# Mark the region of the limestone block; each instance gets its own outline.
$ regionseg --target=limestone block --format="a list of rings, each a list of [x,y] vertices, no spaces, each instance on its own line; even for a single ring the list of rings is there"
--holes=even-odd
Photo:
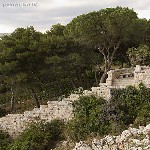
[[[102,150],[110,150],[110,149],[108,145],[104,145]]]
[[[70,98],[68,96],[67,98],[63,98],[62,101],[70,101]]]
[[[88,90],[84,90],[83,93],[84,97],[85,95],[86,97]]]
[[[129,127],[129,129],[128,129],[131,133],[131,134],[135,136],[138,135],[138,129]]]
[[[141,141],[137,139],[133,139],[132,142],[137,145],[137,146],[142,145]]]
[[[136,73],[141,72],[141,68],[142,69],[140,65],[136,65],[135,70]]]
[[[107,72],[108,76],[108,79],[113,79],[114,70],[111,70]]]
[[[92,91],[88,91],[87,94],[87,96],[89,96],[93,95],[93,92]]]
[[[150,145],[149,145],[145,147],[144,146],[143,150],[150,150]]]
[[[50,108],[57,105],[58,101],[48,101],[47,103],[49,108]]]
[[[150,134],[150,124],[148,124],[143,130],[143,134],[146,134],[144,135],[149,134]]]
[[[145,139],[141,140],[142,145],[150,145],[150,140],[148,139]]]
[[[90,146],[88,146],[85,142],[81,141],[78,143],[76,143],[75,148],[72,150],[92,150]]]
[[[40,105],[40,110],[44,110],[49,107],[47,106],[49,105]]]
[[[100,90],[100,87],[92,87],[91,89],[93,94],[96,95],[98,90]]]
[[[123,131],[121,135],[121,139],[125,139],[131,136],[133,134],[129,131],[131,130],[126,130],[124,131]]]
[[[111,86],[112,84],[112,79],[107,79],[106,82],[108,86]]]
[[[102,144],[101,140],[98,140],[94,138],[92,142],[92,149],[97,150],[102,150],[103,142]]]
[[[108,145],[113,145],[114,144],[114,140],[112,136],[108,135],[104,138],[106,142]]]
[[[71,101],[78,100],[80,96],[78,95],[80,94],[71,94],[69,97]]]
[[[98,90],[97,93],[98,96],[102,96],[103,95],[103,91],[102,90]]]
[[[25,111],[24,114],[26,116],[31,116],[32,114],[32,112],[30,111]]]

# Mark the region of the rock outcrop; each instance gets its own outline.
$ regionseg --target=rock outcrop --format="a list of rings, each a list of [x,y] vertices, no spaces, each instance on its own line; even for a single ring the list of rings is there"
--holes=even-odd
[[[117,136],[108,135],[101,139],[93,139],[93,140],[90,145],[85,143],[87,142],[81,141],[78,143],[76,143],[75,148],[72,150],[150,150],[150,125],[149,123],[146,127],[142,126],[139,127],[139,129],[129,127],[128,130],[123,131],[121,135]]]

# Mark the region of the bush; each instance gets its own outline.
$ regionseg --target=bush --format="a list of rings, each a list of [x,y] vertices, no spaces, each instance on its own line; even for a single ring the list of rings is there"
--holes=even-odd
[[[6,115],[7,114],[5,109],[0,108],[0,118]]]
[[[53,120],[49,123],[46,123],[45,126],[46,126],[46,130],[51,136],[51,141],[59,141],[64,139],[64,131],[65,125],[64,121],[60,120]]]
[[[146,103],[148,104],[144,104],[138,113],[137,117],[136,118],[134,123],[137,127],[139,125],[144,126],[142,125],[146,126],[145,125],[150,123],[150,103]]]
[[[140,84],[138,88],[136,88],[131,86],[124,89],[116,90],[113,91],[113,96],[111,102],[113,104],[117,104],[118,116],[119,116],[118,120],[124,124],[126,125],[133,124],[135,120],[139,115],[139,117],[147,110],[148,112],[148,109],[146,109],[150,106],[148,105],[150,102],[150,89],[146,88],[145,88],[143,84]],[[149,117],[145,117],[146,120],[147,122]]]
[[[53,147],[53,141],[57,141],[62,139],[64,137],[62,136],[64,123],[62,121],[58,120],[53,120],[52,122],[48,123],[43,122],[39,122],[31,124],[31,126],[22,133],[20,137],[14,141],[14,144],[12,144],[9,146],[9,150],[42,150]]]
[[[0,150],[6,150],[7,146],[11,143],[11,139],[8,133],[4,132],[5,131],[0,130]]]
[[[114,89],[111,91],[112,97],[110,101],[102,100],[104,99],[99,99],[93,96],[87,97],[82,97],[77,101],[75,101],[73,105],[74,107],[74,118],[68,123],[67,128],[67,136],[73,140],[76,141],[83,140],[88,136],[93,133],[96,135],[115,134],[119,134],[123,130],[129,126],[129,125],[134,123],[139,125],[144,124],[145,124],[150,121],[150,89],[145,88],[141,83],[138,88],[136,88],[132,86],[130,86],[124,89]]]
[[[101,114],[102,105],[105,103],[106,103],[106,101],[100,98],[100,99],[95,98],[97,97],[91,96],[89,97],[87,96],[83,97],[79,97],[81,98],[79,100],[74,102],[73,104],[74,110],[74,119],[71,120],[68,124],[66,129],[67,131],[67,136],[71,139],[75,141],[78,141],[82,139],[82,140],[86,138],[88,134],[97,134],[99,131],[100,133],[100,134],[105,132],[105,128],[101,129],[102,127],[99,123],[99,114]]]

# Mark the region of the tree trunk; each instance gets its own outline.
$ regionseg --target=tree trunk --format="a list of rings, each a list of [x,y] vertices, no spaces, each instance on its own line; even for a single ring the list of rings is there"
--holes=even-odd
[[[105,71],[102,76],[100,80],[100,83],[105,83],[107,78],[107,71]]]
[[[14,84],[12,80],[11,86],[11,90],[10,88],[11,92],[11,100],[10,98],[11,111],[12,113],[14,110],[14,89],[13,88]]]
[[[71,84],[74,90],[76,87],[74,79],[70,78],[70,79]]]
[[[97,76],[97,72],[95,70],[95,78],[96,86],[98,86],[98,81]]]
[[[14,110],[14,96],[13,87],[11,85],[11,112],[15,111]]]
[[[99,45],[99,51],[104,57],[105,65],[105,69],[103,70],[105,70],[100,80],[100,83],[105,83],[106,81],[107,76],[107,72],[110,70],[114,57],[115,54],[117,50],[118,49],[121,42],[120,40],[115,46],[114,44],[114,48],[112,54],[110,53],[110,49],[109,45],[106,49],[105,47],[101,49]]]
[[[107,72],[110,70],[112,62],[107,62],[105,65],[105,70],[100,80],[100,83],[105,83],[107,78]]]
[[[35,91],[33,90],[35,89],[31,89],[33,96],[34,99],[36,104],[37,108],[40,108],[40,105],[39,100],[37,96]]]
[[[123,68],[124,64],[123,60],[122,62],[121,60],[121,68]]]

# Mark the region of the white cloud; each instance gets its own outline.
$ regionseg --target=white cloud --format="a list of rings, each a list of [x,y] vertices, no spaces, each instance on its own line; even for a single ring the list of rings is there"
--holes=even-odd
[[[59,22],[59,23],[66,24],[70,22],[73,17],[75,17],[78,15],[92,11],[96,11],[105,8],[110,7],[114,7],[119,6],[132,8],[137,12],[138,12],[140,18],[145,18],[150,19],[150,2],[149,0],[145,0],[144,2],[141,0],[88,0],[32,0],[1,0],[0,3],[0,17],[1,21],[0,28],[0,33],[3,32],[11,32],[17,28],[18,27],[26,27],[32,25],[38,30],[43,31],[49,30],[51,26],[52,25]],[[3,8],[4,4],[9,4],[11,3],[15,4],[20,3],[24,3],[29,4],[36,3],[36,6],[24,7],[16,7],[12,6],[4,7]]]

